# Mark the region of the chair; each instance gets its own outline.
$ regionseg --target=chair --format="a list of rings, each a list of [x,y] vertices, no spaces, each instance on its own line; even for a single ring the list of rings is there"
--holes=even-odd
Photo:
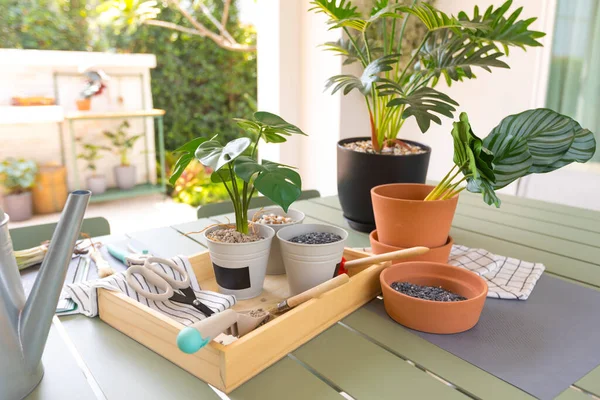
[[[198,219],[212,217],[212,216],[230,213],[234,211],[233,204],[229,201],[224,201],[222,202],[209,204],[198,207],[197,214]],[[273,201],[263,196],[259,197],[253,197],[250,201],[249,209],[258,208],[274,205]],[[298,200],[305,200],[320,197],[320,194],[318,190],[307,190],[302,192]]]
[[[9,231],[13,244],[14,251],[32,248],[38,246],[45,240],[50,240],[58,223],[49,223],[10,229]],[[108,221],[104,217],[85,218],[82,225],[81,232],[85,233],[92,237],[102,236],[110,234],[110,226]]]

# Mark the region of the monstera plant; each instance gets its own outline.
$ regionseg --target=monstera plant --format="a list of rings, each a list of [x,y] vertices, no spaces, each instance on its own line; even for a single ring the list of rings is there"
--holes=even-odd
[[[222,145],[216,136],[208,140],[204,138],[196,138],[175,151],[181,154],[170,178],[170,183],[174,184],[191,161],[196,157],[202,165],[212,168],[211,181],[223,184],[234,206],[236,231],[248,235],[248,211],[250,200],[256,190],[287,211],[289,207],[301,194],[301,177],[292,167],[265,160],[260,163],[257,159],[257,147],[261,139],[268,143],[283,143],[292,135],[306,135],[302,130],[271,113],[260,111],[253,114],[253,120],[236,119],[237,124],[253,138],[241,137]]]
[[[408,6],[397,0],[377,0],[366,17],[348,0],[314,0],[312,10],[329,16],[330,29],[343,29],[345,37],[336,42],[325,43],[325,48],[343,57],[346,63],[359,62],[362,67],[362,74],[358,76],[348,74],[332,76],[326,83],[327,88],[332,87],[332,94],[341,91],[346,94],[356,89],[364,96],[371,124],[371,137],[373,148],[378,151],[387,145],[394,143],[406,119],[414,116],[421,131],[426,132],[432,122],[441,124],[440,116],[452,117],[458,103],[448,96],[435,88],[442,77],[449,87],[454,82],[477,78],[473,70],[477,67],[490,72],[492,68],[510,68],[501,58],[509,55],[509,47],[527,48],[542,45],[536,40],[546,34],[528,29],[537,18],[519,19],[523,7],[508,13],[513,0],[509,0],[496,9],[492,5],[482,13],[476,5],[471,16],[464,12],[451,16],[426,3],[420,4],[415,0]],[[405,51],[403,44],[407,23],[411,16],[417,18],[426,28],[424,36],[408,61],[403,63],[401,57]]]
[[[473,192],[483,194],[484,202],[500,207],[500,199],[495,195],[495,190],[503,188],[521,177],[536,173],[547,173],[574,162],[585,163],[594,155],[596,147],[594,134],[587,129],[583,128],[574,120],[549,109],[540,108],[505,117],[482,141],[473,132],[466,113],[461,113],[459,121],[454,123],[452,133],[454,144],[454,167],[430,193],[424,200],[450,199],[464,189]],[[460,185],[466,181],[465,187]]]

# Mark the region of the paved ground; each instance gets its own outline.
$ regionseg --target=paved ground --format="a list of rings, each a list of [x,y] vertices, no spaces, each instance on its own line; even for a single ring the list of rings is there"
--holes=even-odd
[[[196,209],[187,205],[174,202],[174,200],[159,194],[154,195],[102,203],[94,203],[89,205],[85,217],[95,217],[100,216],[104,217],[109,221],[112,234],[118,234],[143,230],[187,222],[196,219]],[[37,215],[28,221],[9,223],[9,228],[42,224],[58,221],[60,214]]]

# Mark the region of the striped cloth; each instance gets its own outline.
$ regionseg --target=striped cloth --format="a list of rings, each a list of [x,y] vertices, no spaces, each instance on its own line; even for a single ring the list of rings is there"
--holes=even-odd
[[[487,297],[503,299],[508,299],[527,300],[539,278],[545,270],[545,265],[538,263],[533,263],[493,254],[488,251],[481,249],[475,249],[460,245],[454,245],[449,258],[448,264],[465,268],[479,275],[486,280],[488,287],[488,293]],[[365,248],[364,251],[371,252],[371,248]]]
[[[64,289],[69,297],[78,305],[77,310],[86,316],[95,317],[98,313],[97,289],[102,288],[120,292],[148,307],[185,325],[189,325],[205,318],[204,314],[191,305],[168,301],[163,302],[150,300],[135,292],[126,282],[125,272],[120,272],[105,278],[76,284],[67,284]],[[210,291],[201,290],[187,257],[177,256],[172,259],[175,263],[184,268],[190,277],[191,285],[198,299],[215,312],[223,311],[233,306],[236,302],[235,296],[222,294]],[[144,290],[155,293],[159,293],[159,289],[155,286],[148,283],[143,276],[136,274],[134,275]],[[170,271],[176,279],[183,279],[180,274],[167,266],[160,264],[165,272]]]

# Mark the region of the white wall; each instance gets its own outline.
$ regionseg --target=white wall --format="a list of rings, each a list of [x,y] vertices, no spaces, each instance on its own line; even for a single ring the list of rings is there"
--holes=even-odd
[[[339,31],[328,31],[324,16],[308,12],[309,0],[258,0],[263,10],[277,8],[282,18],[277,27],[273,28],[273,21],[260,11],[257,23],[259,46],[259,107],[277,112],[296,123],[309,134],[311,138],[283,145],[277,154],[268,154],[299,166],[304,180],[304,188],[317,188],[324,194],[336,193],[336,162],[335,143],[341,138],[369,135],[369,124],[364,101],[359,94],[353,92],[350,96],[331,95],[322,91],[326,79],[334,74],[345,73],[355,67],[342,66],[340,58],[324,51],[317,45],[339,38]],[[530,108],[544,106],[545,86],[548,70],[549,45],[552,39],[548,36],[540,40],[548,47],[530,49],[526,52],[513,48],[507,61],[511,70],[494,70],[491,74],[483,70],[476,71],[478,79],[458,83],[447,89],[442,82],[439,87],[460,103],[459,111],[467,111],[476,134],[483,137],[505,116]],[[420,132],[412,118],[405,124],[401,137],[420,141],[433,147],[428,179],[440,179],[452,165],[452,143],[450,133],[452,121],[446,119],[442,126],[434,125],[425,136]],[[524,6],[521,18],[539,17],[530,29],[551,32],[554,19],[554,0],[515,0],[513,7]],[[491,4],[500,5],[504,0],[437,0],[436,5],[446,12],[455,14],[462,10],[472,11],[475,4],[484,9]],[[293,87],[279,92],[275,86],[289,75],[295,80]],[[514,194],[517,189],[513,186],[504,190]],[[278,32],[285,42],[275,39]]]
[[[155,55],[26,50],[0,49],[0,107],[9,105],[12,97],[42,96],[55,98],[57,93],[59,103],[66,113],[77,111],[75,102],[85,82],[80,72],[88,66],[94,66],[113,76],[103,94],[92,98],[92,112],[152,109],[152,97],[150,91],[150,69],[156,66]],[[71,142],[68,135],[67,123],[52,123],[3,125],[0,120],[0,160],[10,156],[32,159],[39,163],[61,164],[60,137],[65,144],[69,186],[75,189],[73,176]],[[150,153],[144,153],[144,140],[140,138],[132,152],[132,164],[137,166],[139,183],[147,181],[145,161],[149,162],[151,176],[155,182],[154,132],[153,120],[129,119],[131,126],[129,133],[143,133],[146,128]],[[102,131],[115,129],[122,120],[89,120],[74,122],[74,129],[76,136],[95,143],[110,144],[102,137]],[[107,175],[110,187],[114,185],[112,168],[119,163],[118,155],[108,154],[98,164],[98,172]],[[81,187],[85,187],[85,162],[78,160]],[[127,77],[117,77],[125,73]]]

